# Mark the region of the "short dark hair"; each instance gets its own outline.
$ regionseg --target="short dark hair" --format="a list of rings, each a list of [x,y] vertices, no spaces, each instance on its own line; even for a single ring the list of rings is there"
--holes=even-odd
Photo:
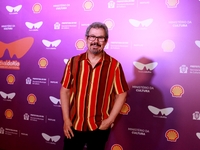
[[[85,35],[86,37],[89,36],[89,32],[91,28],[100,28],[104,29],[105,34],[105,38],[107,42],[109,36],[108,35],[108,30],[107,26],[103,23],[99,22],[93,22],[92,24],[87,27]]]

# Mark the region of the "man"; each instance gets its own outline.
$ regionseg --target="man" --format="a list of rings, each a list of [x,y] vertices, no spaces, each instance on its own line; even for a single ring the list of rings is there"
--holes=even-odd
[[[87,144],[87,150],[104,150],[104,148],[110,132],[110,130],[125,101],[128,89],[128,86],[120,63],[116,60],[105,53],[104,48],[108,40],[108,29],[106,25],[102,23],[98,22],[94,22],[87,28],[85,36],[86,43],[88,48],[86,52],[77,56],[71,58],[67,63],[61,83],[62,84],[60,92],[61,105],[64,123],[64,127],[63,127],[65,136],[64,145],[64,150],[83,150],[85,144]]]

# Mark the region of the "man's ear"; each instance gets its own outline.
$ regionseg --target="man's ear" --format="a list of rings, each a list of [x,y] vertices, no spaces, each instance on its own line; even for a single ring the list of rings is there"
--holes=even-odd
[[[105,40],[106,44],[108,43],[108,39]]]

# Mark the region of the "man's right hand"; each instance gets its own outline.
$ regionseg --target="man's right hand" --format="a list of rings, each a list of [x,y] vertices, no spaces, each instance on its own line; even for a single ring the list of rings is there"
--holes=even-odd
[[[63,128],[65,136],[69,139],[72,139],[70,138],[74,137],[73,130],[72,132],[71,126],[72,128],[72,123],[70,119],[67,120],[66,121],[65,119]]]

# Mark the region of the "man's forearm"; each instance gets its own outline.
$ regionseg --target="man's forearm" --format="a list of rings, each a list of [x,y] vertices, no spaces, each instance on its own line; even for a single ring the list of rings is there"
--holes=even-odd
[[[61,87],[60,92],[61,107],[63,116],[63,119],[64,121],[69,119],[70,117],[69,113],[70,109],[70,90],[63,87]]]
[[[121,110],[121,109],[124,104],[126,100],[126,98],[127,92],[126,92],[116,95],[116,97],[114,105],[111,111],[110,115],[108,119],[113,123],[115,120],[117,116]]]

